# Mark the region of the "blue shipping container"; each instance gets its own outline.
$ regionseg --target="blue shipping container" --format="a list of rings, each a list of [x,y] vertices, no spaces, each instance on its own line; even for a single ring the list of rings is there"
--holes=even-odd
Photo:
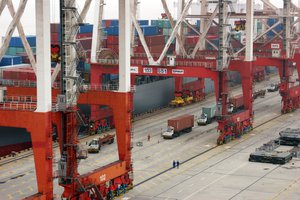
[[[22,62],[22,57],[20,56],[16,56],[4,55],[1,61],[0,62],[0,66],[5,66],[14,65],[21,64]]]
[[[106,28],[107,35],[118,36],[119,34],[119,27],[115,26],[111,26],[111,27]]]
[[[57,63],[55,62],[51,62],[51,67],[54,68],[55,68]]]
[[[11,47],[23,47],[23,45],[22,41],[20,37],[11,37],[11,39],[9,45]],[[36,47],[36,36],[26,36],[26,38],[31,48],[32,47]]]
[[[141,28],[145,36],[149,36],[158,35],[158,27],[156,26],[141,26]]]
[[[200,20],[197,20],[196,23],[196,25],[199,29],[200,25]]]
[[[149,20],[138,20],[138,23],[142,26],[149,25]]]
[[[111,19],[110,22],[110,26],[119,26],[119,21],[116,19]]]
[[[86,24],[81,26],[80,25],[79,33],[92,33],[93,29],[93,25],[91,24]]]

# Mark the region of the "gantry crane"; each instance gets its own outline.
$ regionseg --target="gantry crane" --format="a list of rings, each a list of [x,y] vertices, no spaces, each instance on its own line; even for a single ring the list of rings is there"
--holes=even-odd
[[[64,187],[63,197],[70,199],[90,199],[95,198],[99,199],[110,198],[118,192],[127,190],[132,187],[131,136],[131,129],[132,95],[131,88],[133,82],[130,78],[130,70],[133,78],[136,75],[149,75],[164,76],[210,78],[215,82],[216,99],[219,112],[218,119],[220,136],[217,142],[224,143],[250,129],[253,123],[252,98],[252,68],[258,65],[266,66],[273,65],[279,68],[281,81],[280,92],[283,97],[282,102],[282,112],[288,112],[300,105],[300,85],[295,86],[291,79],[294,66],[293,62],[297,63],[298,74],[300,75],[299,58],[295,57],[295,48],[291,42],[294,29],[290,28],[294,15],[290,16],[290,11],[295,9],[290,0],[284,0],[284,14],[278,17],[282,19],[284,25],[283,36],[283,51],[271,47],[271,53],[260,48],[260,51],[255,51],[256,58],[253,57],[253,42],[263,36],[253,39],[253,1],[247,0],[247,6],[250,10],[246,15],[246,31],[248,36],[246,46],[237,52],[231,52],[229,42],[230,35],[228,19],[232,17],[239,18],[244,17],[244,15],[227,11],[231,5],[230,1],[218,1],[218,5],[212,14],[202,13],[206,23],[202,23],[201,33],[195,30],[200,35],[195,48],[190,52],[186,52],[179,31],[193,0],[188,0],[182,7],[182,11],[176,24],[170,15],[165,0],[162,0],[166,15],[170,21],[173,31],[161,55],[155,56],[151,55],[134,13],[130,12],[130,1],[120,1],[120,44],[119,59],[102,60],[96,55],[102,51],[93,49],[94,55],[91,69],[93,85],[82,85],[76,69],[76,59],[82,56],[80,49],[74,38],[81,22],[73,0],[61,0],[61,22],[62,26],[61,51],[61,89],[52,89],[53,96],[57,98],[57,104],[52,114],[49,101],[51,94],[49,76],[38,75],[38,96],[46,96],[46,101],[38,101],[49,105],[38,106],[38,112],[34,113],[30,111],[0,111],[5,120],[0,120],[0,125],[25,127],[32,134],[33,148],[35,158],[38,187],[39,194],[32,197],[32,199],[52,199],[53,195],[52,172],[52,162],[51,121],[55,123],[58,127],[61,156],[59,163],[59,184]],[[119,160],[87,174],[78,174],[78,161],[86,156],[80,148],[77,139],[77,125],[80,120],[77,113],[76,103],[110,106],[113,110],[115,118],[118,143]],[[242,86],[244,98],[244,110],[234,114],[228,113],[228,97],[227,78],[226,74],[228,70],[234,70],[240,72],[242,79]],[[199,51],[203,46],[206,34],[213,21],[217,16],[219,20],[219,47],[213,46],[218,52]],[[130,58],[130,26],[130,16],[145,49],[146,56],[134,55]],[[99,77],[100,73],[120,73],[120,83],[116,91],[108,91],[99,86]],[[34,96],[36,93],[35,88],[7,86],[7,93],[16,95],[25,94]],[[177,38],[177,50],[180,50],[180,55],[165,57],[170,43]],[[104,1],[98,0],[95,8],[98,14],[102,16]],[[99,36],[102,20],[97,19],[97,23],[94,27],[98,34],[94,35],[99,43]],[[37,1],[38,8],[42,7],[41,12],[45,11],[47,7],[46,1]],[[267,28],[266,32],[271,30],[281,22],[279,22]],[[32,119],[41,121],[39,125],[32,124]],[[43,63],[38,63],[38,66],[43,66],[48,60]],[[268,5],[272,5],[269,1],[264,0]],[[17,11],[18,16],[22,11]],[[208,1],[202,1],[203,5]],[[99,48],[99,44],[93,46]],[[41,51],[37,54],[46,53]],[[40,84],[43,79],[47,80]],[[45,29],[41,24],[40,28]],[[130,64],[135,67],[130,68]],[[258,17],[266,17],[262,15]],[[106,66],[110,66],[109,70]]]

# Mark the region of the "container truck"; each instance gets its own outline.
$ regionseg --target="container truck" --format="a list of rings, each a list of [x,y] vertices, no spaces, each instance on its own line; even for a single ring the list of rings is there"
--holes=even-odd
[[[238,95],[230,98],[229,99],[229,107],[228,112],[231,113],[237,112],[239,110],[243,109],[244,105],[243,95],[241,94]]]
[[[191,132],[194,125],[194,115],[184,115],[174,118],[168,120],[168,127],[167,129],[162,135],[164,139],[172,139],[172,138],[180,136],[181,134]]]
[[[274,83],[270,84],[267,88],[267,91],[270,92],[274,92],[279,90],[279,84],[275,84]]]
[[[102,145],[107,144],[112,144],[114,141],[115,134],[102,133],[98,138],[94,138],[92,141],[88,142],[87,143],[88,148],[87,146],[87,148],[89,153],[98,153],[100,150]]]
[[[253,100],[254,99],[257,99],[259,97],[263,98],[264,96],[265,98],[266,90],[262,89],[262,90],[255,91],[252,95]]]
[[[206,125],[210,123],[214,120],[216,113],[216,105],[209,105],[211,106],[202,107],[202,113],[198,119],[197,120],[197,124],[200,125]]]

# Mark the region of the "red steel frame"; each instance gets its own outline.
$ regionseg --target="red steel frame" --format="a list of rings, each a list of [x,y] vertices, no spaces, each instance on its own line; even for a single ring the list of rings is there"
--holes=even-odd
[[[89,199],[87,192],[80,192],[77,190],[83,187],[89,191],[91,185],[95,185],[104,196],[107,191],[105,182],[109,180],[115,180],[120,183],[132,184],[132,180],[129,175],[132,171],[131,158],[131,129],[132,93],[123,93],[103,91],[88,91],[81,94],[78,100],[78,104],[103,105],[110,106],[113,110],[115,118],[116,133],[118,144],[119,161],[103,167],[90,173],[76,176],[79,182],[66,186],[63,195],[65,197],[79,197],[83,199]],[[60,113],[40,113],[21,111],[8,111],[0,110],[0,113],[3,118],[0,122],[0,126],[21,127],[25,128],[31,133],[35,163],[38,188],[39,194],[32,197],[34,199],[50,199],[53,197],[52,170],[52,151],[51,121],[60,126]],[[218,129],[221,133],[218,141],[226,142],[227,136],[233,137],[232,132],[242,132],[245,127],[252,127],[253,120],[252,99],[252,78],[251,74],[253,66],[275,66],[279,69],[281,80],[290,75],[288,72],[285,76],[281,73],[284,59],[264,58],[258,58],[252,62],[246,62],[239,60],[232,60],[229,69],[240,73],[242,77],[242,85],[245,110],[237,114],[227,115],[226,106],[223,106],[223,113],[225,117],[219,121]],[[226,72],[218,72],[211,68],[207,68],[200,66],[177,66],[173,67],[159,66],[149,66],[137,65],[132,76],[139,75],[186,77],[211,78],[214,82],[217,100],[221,97],[224,105],[227,104],[227,95]],[[118,65],[107,65],[92,63],[91,68],[91,76],[92,84],[99,83],[101,78],[100,74],[118,73]],[[287,87],[286,84],[281,84],[281,93],[283,96],[283,102],[287,101],[299,105],[299,97],[300,95],[299,86]],[[24,95],[36,96],[36,88],[7,87],[7,96]],[[222,81],[224,87],[221,94],[218,94],[218,81]],[[296,55],[293,61],[297,62],[298,75],[300,75],[299,59]],[[60,91],[53,89],[53,96],[56,96]],[[32,124],[33,120],[42,122],[39,124]],[[149,74],[149,69],[152,69],[152,74]],[[289,68],[288,63],[283,66]],[[62,133],[58,133],[60,138]]]

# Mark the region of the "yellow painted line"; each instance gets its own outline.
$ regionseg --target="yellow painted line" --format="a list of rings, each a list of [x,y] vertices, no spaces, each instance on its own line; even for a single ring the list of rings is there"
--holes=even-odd
[[[7,195],[8,199],[13,199],[12,195],[9,194]]]
[[[286,187],[280,191],[273,197],[269,200],[273,200],[276,199],[282,195],[284,195],[284,197],[286,197],[290,194],[289,193],[294,186],[295,188],[295,185],[299,183],[300,178],[296,179],[291,183],[286,186],[288,187]]]

